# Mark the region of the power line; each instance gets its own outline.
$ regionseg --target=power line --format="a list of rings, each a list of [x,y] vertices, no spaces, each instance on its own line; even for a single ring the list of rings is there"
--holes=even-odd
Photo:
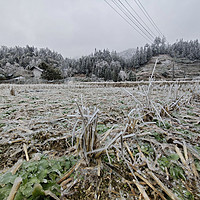
[[[118,0],[122,5],[128,12],[129,14],[130,12],[130,14],[137,22],[150,36],[154,39],[154,36],[143,26],[140,22],[129,10],[121,1],[122,0]]]
[[[142,28],[141,29],[139,25],[138,27],[138,24],[133,20],[131,16],[130,17],[128,12],[127,14],[127,12],[116,0],[112,0],[113,3],[117,6],[120,11],[124,13],[129,20],[142,32],[149,40],[152,40],[153,38],[154,37],[150,36],[145,32],[144,32]]]
[[[152,40],[150,39],[145,35],[144,35],[133,26],[128,20],[115,9],[111,4],[106,1],[108,0],[104,0],[118,15],[122,18],[136,31],[144,38],[150,42],[152,43]]]
[[[159,35],[164,36],[158,27],[148,13],[140,1],[141,0],[134,0],[135,2],[138,6],[149,21],[151,24],[159,34]]]
[[[112,0],[112,1],[118,8],[124,15],[125,13],[125,16],[139,29],[152,43],[152,38],[139,27],[141,26],[138,26],[136,22],[129,16],[129,13],[128,15],[126,11],[118,2],[117,4],[116,0]]]
[[[161,35],[164,36],[154,21],[148,13],[140,1],[141,0],[138,0],[139,4],[140,4],[147,15],[155,26]]]
[[[155,38],[156,36],[156,35],[151,29],[144,21],[140,16],[130,4],[127,0],[124,1],[127,3],[127,4],[137,16],[148,29],[154,36]]]

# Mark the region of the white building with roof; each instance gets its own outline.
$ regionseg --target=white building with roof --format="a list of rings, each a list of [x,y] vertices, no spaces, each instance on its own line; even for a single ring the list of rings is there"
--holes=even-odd
[[[43,71],[42,69],[36,66],[35,66],[31,68],[32,72],[33,72],[34,78],[39,79],[40,79]]]

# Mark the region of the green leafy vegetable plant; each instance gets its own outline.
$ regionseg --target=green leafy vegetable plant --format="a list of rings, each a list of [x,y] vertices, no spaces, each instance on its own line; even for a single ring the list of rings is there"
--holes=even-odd
[[[45,195],[45,191],[50,191],[60,198],[60,185],[57,184],[57,180],[76,163],[77,159],[72,157],[68,158],[63,157],[56,160],[54,159],[48,159],[47,157],[43,157],[38,161],[30,161],[28,162],[24,161],[21,167],[14,176],[10,171],[4,174],[0,174],[0,200],[6,200],[9,194],[13,184],[16,178],[20,176],[23,180],[18,191],[16,195],[15,200],[21,200],[25,199],[30,200],[44,199],[47,200],[51,198]]]

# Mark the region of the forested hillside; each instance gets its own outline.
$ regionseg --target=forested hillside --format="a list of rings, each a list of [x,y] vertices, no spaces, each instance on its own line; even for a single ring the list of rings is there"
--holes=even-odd
[[[28,78],[33,76],[31,69],[34,67],[39,67],[43,69],[43,73],[42,78],[51,80],[83,75],[87,77],[95,77],[107,81],[109,80],[118,81],[130,80],[131,81],[135,80],[134,71],[148,63],[152,57],[164,54],[166,54],[178,59],[183,58],[192,61],[200,60],[200,44],[198,40],[192,41],[183,41],[182,39],[171,45],[166,42],[165,38],[156,38],[153,44],[147,44],[143,47],[137,48],[128,59],[121,56],[116,52],[111,52],[107,49],[101,50],[95,50],[95,52],[90,55],[82,57],[78,59],[71,59],[65,58],[59,53],[52,51],[47,48],[37,49],[37,48],[28,46],[24,47],[14,47],[10,48],[3,45],[0,49],[0,80],[10,79],[21,76]],[[48,72],[51,72],[51,76],[49,76]]]

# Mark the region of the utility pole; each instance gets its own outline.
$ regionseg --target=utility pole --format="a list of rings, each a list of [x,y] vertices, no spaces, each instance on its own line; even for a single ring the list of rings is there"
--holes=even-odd
[[[184,66],[184,80],[186,77],[186,66]]]
[[[172,81],[174,81],[175,76],[174,67],[175,64],[173,59],[172,72]]]

